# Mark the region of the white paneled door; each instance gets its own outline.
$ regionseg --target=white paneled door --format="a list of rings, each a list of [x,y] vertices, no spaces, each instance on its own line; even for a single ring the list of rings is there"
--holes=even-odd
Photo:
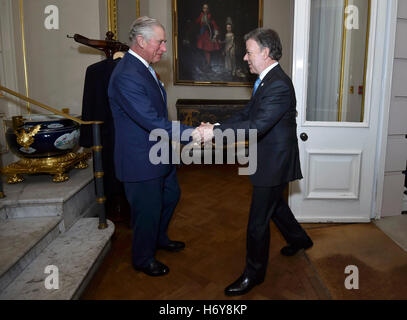
[[[298,115],[297,119],[299,144],[303,179],[290,185],[289,205],[300,222],[368,222],[374,215],[374,203],[376,188],[376,168],[381,109],[385,100],[389,74],[386,68],[388,50],[387,45],[389,28],[388,13],[394,3],[390,1],[372,0],[296,0],[294,21],[293,70],[293,80],[296,92]]]

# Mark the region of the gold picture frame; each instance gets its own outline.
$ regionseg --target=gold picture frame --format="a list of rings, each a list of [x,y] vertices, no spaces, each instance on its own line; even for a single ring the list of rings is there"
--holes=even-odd
[[[119,23],[118,19],[119,15],[118,12],[120,5],[117,1],[130,1],[134,2],[134,0],[107,0],[107,8],[108,26],[108,30],[113,32],[115,36],[114,40],[115,39],[118,40],[119,28]],[[141,16],[140,15],[140,0],[136,0],[136,18]],[[126,24],[126,28],[131,26],[130,25],[129,23],[128,27]]]
[[[247,64],[242,60],[245,53],[245,44],[243,38],[246,33],[263,25],[263,0],[224,0],[220,1],[212,0],[205,1],[199,0],[172,0],[173,24],[173,49],[174,85],[215,86],[252,86],[255,76],[250,74]]]

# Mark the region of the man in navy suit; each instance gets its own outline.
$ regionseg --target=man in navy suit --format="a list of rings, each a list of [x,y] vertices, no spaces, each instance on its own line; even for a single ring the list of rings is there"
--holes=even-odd
[[[314,244],[297,221],[290,209],[283,198],[283,192],[289,182],[302,178],[300,165],[298,143],[296,133],[296,103],[295,92],[291,80],[283,71],[278,62],[282,55],[282,47],[278,34],[273,30],[259,28],[245,35],[246,47],[246,54],[243,59],[248,63],[251,73],[259,75],[254,87],[252,98],[243,110],[215,128],[223,131],[227,129],[248,131],[252,129],[257,129],[257,171],[249,177],[253,186],[252,200],[247,231],[247,245],[246,266],[242,275],[233,283],[225,289],[225,294],[229,296],[244,294],[251,290],[254,286],[263,282],[265,277],[268,259],[270,235],[269,224],[271,218],[289,245],[281,249],[281,255],[292,256],[300,250],[309,248]],[[213,130],[214,126],[209,124],[201,128],[202,133]],[[206,133],[209,139],[210,134]]]
[[[157,249],[172,251],[182,250],[185,246],[183,242],[169,240],[167,233],[169,223],[180,197],[180,190],[177,179],[175,165],[162,163],[153,164],[150,158],[150,150],[157,141],[149,141],[155,129],[163,129],[172,137],[173,122],[168,120],[166,93],[163,87],[151,65],[158,62],[166,51],[166,37],[164,28],[157,20],[146,17],[140,17],[132,25],[129,38],[131,42],[130,49],[115,68],[110,80],[108,92],[115,128],[115,162],[117,178],[124,183],[125,193],[131,208],[133,234],[132,247],[132,261],[134,269],[142,271],[151,276],[159,276],[167,274],[170,270],[167,266],[155,259],[155,253]],[[190,128],[181,124],[179,134]],[[171,144],[169,139],[166,143]]]

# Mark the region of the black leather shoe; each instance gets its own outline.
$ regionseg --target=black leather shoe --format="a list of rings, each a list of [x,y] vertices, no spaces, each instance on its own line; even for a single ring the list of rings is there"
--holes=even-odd
[[[185,243],[180,241],[173,241],[169,240],[171,241],[166,245],[162,246],[158,246],[158,249],[167,250],[165,251],[175,252],[183,250],[185,247]]]
[[[169,267],[160,262],[156,260],[152,261],[147,267],[142,268],[136,267],[133,268],[136,270],[141,271],[150,276],[161,276],[165,275],[169,273]]]
[[[309,239],[305,242],[303,242],[299,244],[291,244],[282,248],[280,251],[281,254],[285,256],[292,256],[296,254],[299,250],[303,249],[305,250],[313,246],[313,243],[311,239]]]
[[[225,289],[225,295],[228,296],[234,296],[243,295],[247,293],[255,286],[263,282],[263,280],[261,281],[257,281],[248,277],[243,274],[242,276],[233,283],[227,287]]]

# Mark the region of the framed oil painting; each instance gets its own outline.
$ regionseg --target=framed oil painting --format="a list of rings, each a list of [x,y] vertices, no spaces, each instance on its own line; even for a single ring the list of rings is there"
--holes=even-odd
[[[210,85],[233,86],[251,86],[256,76],[250,74],[247,64],[243,59],[245,52],[244,34],[262,25],[263,0],[198,0],[173,0],[173,34],[174,56],[174,85]]]

